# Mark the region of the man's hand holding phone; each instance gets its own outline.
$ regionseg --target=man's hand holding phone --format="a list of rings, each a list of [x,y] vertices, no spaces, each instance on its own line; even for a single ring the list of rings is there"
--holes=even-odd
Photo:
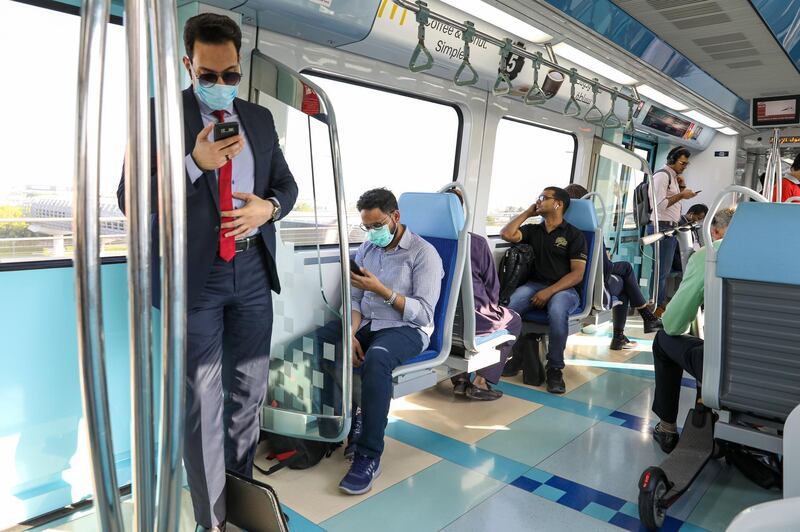
[[[195,145],[191,155],[198,167],[204,171],[216,170],[238,155],[244,147],[244,137],[239,133],[238,123],[230,123],[216,124],[212,122],[205,126],[197,136]],[[208,138],[213,129],[219,130],[223,134],[235,131],[232,135],[212,141]],[[224,126],[220,128],[216,126]]]

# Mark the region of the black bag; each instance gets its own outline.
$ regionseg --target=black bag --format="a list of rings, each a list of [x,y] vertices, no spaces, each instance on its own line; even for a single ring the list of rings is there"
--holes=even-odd
[[[650,202],[650,194],[649,190],[650,184],[650,180],[646,179],[643,182],[636,186],[633,193],[633,198],[634,206],[633,213],[635,222],[638,228],[644,228],[650,223],[653,207]],[[652,177],[661,172],[667,171],[663,169],[656,172]]]
[[[516,288],[528,281],[532,271],[534,259],[534,254],[533,249],[530,245],[524,244],[518,244],[509,248],[505,253],[501,261],[499,270],[500,292],[499,301],[501,305],[508,305],[511,296]]]
[[[527,334],[520,338],[515,344],[515,357],[521,357],[522,363],[523,379],[523,383],[532,386],[539,386],[543,384],[545,380],[545,370],[541,361],[540,354],[540,337],[535,334]]]
[[[279,463],[266,470],[254,464],[255,469],[268,476],[286,467],[299,470],[307,469],[319,463],[323,458],[330,457],[335,450],[341,446],[341,442],[327,442],[311,440],[268,433],[265,437],[269,444],[270,452],[267,459],[277,459]]]

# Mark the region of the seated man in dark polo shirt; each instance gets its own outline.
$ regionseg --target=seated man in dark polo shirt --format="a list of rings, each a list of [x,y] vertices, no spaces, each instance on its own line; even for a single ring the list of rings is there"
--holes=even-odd
[[[532,276],[529,281],[515,290],[510,299],[509,307],[522,316],[527,312],[535,308],[547,310],[550,327],[549,351],[547,355],[547,390],[552,393],[561,394],[565,392],[565,385],[562,373],[564,366],[564,352],[568,335],[568,316],[578,308],[580,301],[577,289],[583,279],[587,258],[587,244],[584,236],[579,230],[564,221],[563,216],[570,204],[570,197],[564,189],[556,187],[547,187],[534,204],[512,220],[501,231],[500,237],[507,242],[529,244],[533,249],[535,257]],[[531,224],[520,227],[529,218],[542,215],[543,221],[538,224]]]

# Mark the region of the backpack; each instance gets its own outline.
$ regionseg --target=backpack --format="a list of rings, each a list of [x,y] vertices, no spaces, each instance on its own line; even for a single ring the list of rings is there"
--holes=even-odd
[[[307,469],[317,464],[324,458],[330,457],[337,448],[341,446],[341,442],[326,442],[286,436],[272,433],[268,433],[264,437],[262,432],[262,438],[268,441],[270,452],[268,459],[277,459],[279,463],[265,470],[254,463],[255,468],[265,475],[269,475],[287,467],[298,470]]]
[[[501,261],[499,269],[500,295],[499,300],[501,305],[508,305],[511,296],[515,289],[529,280],[533,268],[534,256],[533,248],[529,245],[525,244],[518,244],[509,248],[505,253]]]
[[[633,200],[634,204],[633,213],[636,226],[641,229],[647,226],[651,222],[652,208],[650,201],[650,193],[649,191],[650,181],[646,179],[643,182],[636,186],[633,193]],[[653,174],[653,177],[660,172],[666,172],[662,169]]]

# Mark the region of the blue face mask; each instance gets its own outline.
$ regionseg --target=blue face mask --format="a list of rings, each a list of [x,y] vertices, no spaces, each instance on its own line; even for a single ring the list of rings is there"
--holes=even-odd
[[[375,245],[379,247],[384,248],[390,244],[394,237],[394,234],[389,229],[389,224],[386,224],[378,229],[372,229],[368,231],[368,240]]]
[[[233,85],[215,84],[209,87],[205,87],[198,81],[195,85],[195,93],[199,99],[207,105],[211,110],[224,110],[230,107],[231,104],[238,93],[238,85]]]

